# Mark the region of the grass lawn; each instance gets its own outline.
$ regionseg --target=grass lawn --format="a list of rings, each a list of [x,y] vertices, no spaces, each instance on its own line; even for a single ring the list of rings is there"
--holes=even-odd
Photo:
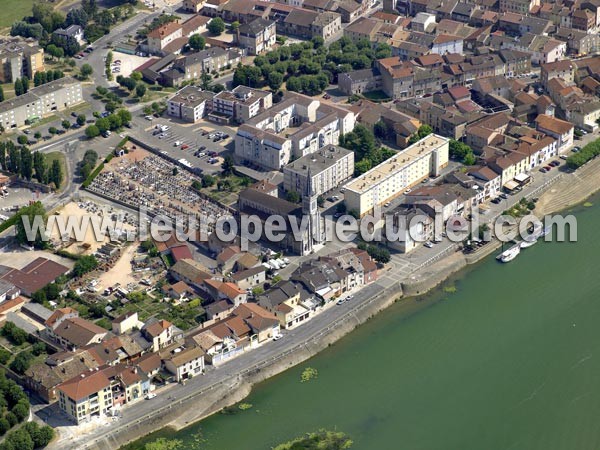
[[[2,14],[0,14],[0,28],[10,28],[14,22],[20,20],[24,17],[30,15],[34,0],[2,0]]]
[[[63,181],[58,191],[59,193],[63,190],[66,185],[66,179],[68,175],[67,170],[65,156],[62,152],[57,151],[55,152],[51,152],[46,154],[46,160],[48,169],[52,166],[54,160],[58,160],[61,166],[62,171],[63,175]]]

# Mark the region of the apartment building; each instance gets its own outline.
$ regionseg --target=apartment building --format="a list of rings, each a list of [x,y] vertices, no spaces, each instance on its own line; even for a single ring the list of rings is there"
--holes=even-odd
[[[24,39],[21,37],[8,37],[6,38],[0,38],[0,82],[5,83],[13,83],[16,79],[25,76],[32,80],[36,72],[44,71],[44,51],[34,39]]]
[[[85,372],[57,386],[60,409],[78,424],[90,420],[92,416],[106,415],[113,406],[113,400],[110,380],[102,370],[91,369],[87,372]]]
[[[226,50],[219,47],[211,47],[211,48],[197,52],[176,60],[171,68],[180,73],[183,79],[188,80],[195,79],[199,79],[203,73],[209,73],[214,71],[218,71],[229,66],[234,66],[241,62],[241,55],[238,51],[232,50]]]
[[[149,51],[152,53],[159,53],[169,44],[174,41],[183,37],[183,33],[182,26],[176,21],[170,22],[155,29],[150,32],[147,37]]]
[[[240,126],[235,138],[235,154],[238,159],[244,160],[268,169],[278,170],[289,163],[292,156],[299,158],[309,153],[313,153],[327,145],[337,145],[339,141],[339,136],[353,130],[355,123],[355,114],[341,107],[328,104],[322,104],[319,100],[303,95],[288,92],[284,100]]]
[[[337,13],[327,11],[322,13],[305,9],[295,8],[288,13],[284,20],[277,22],[277,32],[305,39],[310,39],[314,36],[319,36],[323,38],[326,43],[330,43],[340,38],[343,34],[341,15]]]
[[[285,190],[289,192],[293,191],[301,194],[306,193],[309,176],[311,180],[311,186],[314,190],[315,195],[321,195],[335,188],[352,177],[354,170],[354,152],[334,145],[327,145],[316,152],[304,156],[287,165],[283,169]]]
[[[195,123],[201,120],[212,108],[212,102],[215,95],[212,91],[204,91],[194,86],[189,85],[181,89],[172,97],[167,101],[167,112],[169,116],[177,118],[190,123]]]
[[[529,13],[533,7],[540,6],[540,0],[500,0],[499,4],[499,8],[500,12],[510,12],[525,15],[529,14]]]
[[[276,22],[262,18],[258,18],[253,21],[240,26],[237,31],[237,39],[239,47],[248,49],[248,54],[253,55],[258,55],[270,51],[276,43]]]
[[[16,128],[33,122],[55,111],[61,111],[83,102],[81,83],[70,77],[65,77],[34,88],[22,95],[0,103],[0,123],[5,129]]]
[[[345,199],[348,210],[356,210],[361,217],[370,212],[376,207],[380,206],[398,196],[407,189],[431,176],[439,176],[443,168],[448,165],[449,139],[435,134],[431,134],[403,150],[393,157],[368,171],[345,186]]]
[[[209,118],[216,122],[228,122],[232,120],[239,123],[243,123],[256,116],[261,112],[266,110],[272,107],[272,93],[270,92],[239,85],[231,91],[223,91],[215,95],[212,104],[212,110]]]

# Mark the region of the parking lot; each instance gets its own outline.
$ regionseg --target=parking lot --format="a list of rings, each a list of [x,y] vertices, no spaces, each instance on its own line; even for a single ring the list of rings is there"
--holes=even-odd
[[[143,57],[135,55],[131,55],[118,52],[114,51],[113,54],[113,63],[111,66],[111,71],[114,77],[121,75],[125,77],[130,76],[133,71],[148,61],[149,57]]]
[[[171,157],[178,160],[183,158],[190,163],[191,167],[199,168],[205,173],[216,173],[220,171],[223,158],[227,152],[233,152],[233,137],[236,131],[231,128],[203,121],[196,124],[182,124],[166,119],[159,119],[148,117],[143,136],[138,136],[145,142],[166,152]]]

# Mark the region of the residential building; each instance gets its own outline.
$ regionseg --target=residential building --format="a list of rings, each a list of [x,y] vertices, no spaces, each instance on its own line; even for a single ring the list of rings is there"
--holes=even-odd
[[[575,75],[577,68],[574,62],[567,60],[561,60],[550,63],[542,64],[541,67],[541,82],[545,89],[547,89],[549,81],[554,78],[560,78],[568,85],[575,84]]]
[[[16,79],[25,76],[32,80],[36,72],[40,72],[45,70],[44,63],[44,51],[34,39],[24,39],[20,37],[2,37],[0,40],[0,82],[5,83],[14,83]]]
[[[191,123],[196,123],[206,116],[212,108],[212,102],[215,95],[212,91],[204,91],[192,85],[188,85],[181,89],[172,97],[167,101],[167,112],[169,116]]]
[[[257,300],[258,304],[274,315],[279,321],[281,327],[288,329],[308,319],[310,315],[310,310],[302,305],[299,288],[294,282],[286,281],[278,284],[259,296]]]
[[[408,146],[408,141],[421,125],[421,122],[417,119],[400,112],[394,108],[389,108],[378,103],[374,103],[367,100],[361,100],[353,105],[353,111],[356,113],[358,122],[374,132],[377,124],[384,124],[387,131],[386,136],[381,136],[380,138],[394,142],[397,146],[404,148]]]
[[[56,111],[61,111],[83,102],[81,83],[73,78],[69,77],[65,77],[31,89],[26,93],[18,97],[13,98],[0,103],[0,124],[6,129],[17,128],[36,121]]]
[[[139,320],[137,312],[126,312],[112,320],[112,332],[118,335],[121,335],[127,333],[135,328],[141,328],[141,323]]]
[[[338,74],[338,88],[345,94],[349,96],[352,95],[366,93],[374,91],[381,90],[383,86],[382,81],[382,77],[377,68],[371,68]]]
[[[14,285],[10,282],[2,279],[0,279],[0,303],[7,300],[11,300],[17,297],[21,292],[19,288]]]
[[[173,63],[172,70],[177,71],[181,76],[185,80],[199,79],[203,73],[210,73],[214,71],[218,71],[227,67],[236,66],[241,60],[241,55],[238,51],[232,50],[228,50],[218,47],[212,47],[201,51],[188,55],[178,59]]]
[[[388,96],[394,99],[412,97],[413,93],[414,67],[410,64],[404,62],[399,56],[395,56],[375,61],[375,66],[381,74],[383,90]]]
[[[246,303],[239,306],[232,311],[232,315],[243,319],[247,325],[251,328],[252,332],[257,338],[258,343],[261,343],[270,339],[280,334],[280,322],[275,315],[271,313],[262,307],[255,303]]]
[[[435,134],[431,134],[405,149],[352,181],[345,186],[345,198],[347,209],[356,211],[361,217],[394,198],[412,186],[431,176],[439,176],[442,168],[446,167],[448,163],[449,139]]]
[[[560,154],[566,152],[573,144],[574,128],[573,124],[560,119],[542,114],[539,114],[536,119],[536,129],[554,138],[558,141],[558,153]]]
[[[311,182],[316,195],[322,195],[335,188],[352,177],[354,172],[354,152],[334,145],[328,145],[313,153],[304,156],[294,161],[283,167],[284,181],[284,187],[287,192],[292,192],[301,193],[306,192],[308,181],[308,177],[311,177]]]
[[[540,5],[540,0],[500,0],[499,4],[499,8],[500,12],[510,12],[525,15],[529,14],[533,7]]]
[[[182,7],[184,11],[198,14],[202,9],[204,5],[206,2],[206,0],[184,0],[182,4]]]
[[[253,55],[258,55],[270,51],[276,43],[276,23],[273,21],[264,19],[259,17],[251,22],[241,25],[237,31],[237,40],[240,47],[248,50],[248,54]]]
[[[165,47],[172,42],[183,37],[183,30],[181,24],[177,21],[173,21],[160,26],[149,32],[147,36],[149,53],[160,54]]]
[[[298,8],[293,8],[283,21],[277,21],[277,32],[283,34],[294,36],[305,39],[310,39],[314,36],[319,36],[323,38],[326,43],[330,43],[340,38],[343,33],[341,15],[337,13],[327,11],[322,13]]]
[[[315,152],[327,145],[338,145],[340,134],[346,134],[354,128],[355,120],[354,113],[336,105],[322,103],[318,100],[300,94],[288,93],[283,100],[264,112],[252,118],[240,127],[235,137],[235,154],[238,159],[248,161],[265,168],[278,170],[288,163],[292,156],[299,158],[307,154]]]
[[[404,253],[408,253],[416,248],[420,244],[434,238],[434,221],[432,217],[424,211],[415,207],[408,207],[400,206],[390,213],[391,217],[392,229],[386,226],[386,231],[393,231],[394,236],[386,235],[387,245],[392,248]]]
[[[243,123],[272,107],[272,93],[270,92],[239,85],[231,91],[222,91],[214,96],[212,104],[212,110],[209,116],[209,119],[219,123],[223,122],[227,123],[231,120],[237,123]]]
[[[182,338],[182,332],[170,322],[166,320],[156,320],[145,324],[142,329],[142,333],[152,344],[152,351],[156,352],[171,345]]]
[[[189,259],[185,259],[180,261],[179,261],[171,267],[169,272],[172,277],[178,281],[184,281],[189,285],[201,289],[204,283],[204,280],[213,278],[213,273],[199,262]]]
[[[94,416],[106,415],[111,409],[113,405],[113,399],[110,379],[106,375],[103,370],[97,370],[93,369],[87,372],[84,372],[64,382],[57,386],[57,390],[59,395],[59,408],[78,424],[88,421]]]
[[[46,333],[49,338],[57,343],[65,349],[74,350],[96,343],[100,343],[104,339],[107,334],[107,330],[95,324],[77,316],[66,318],[64,318],[53,326],[46,326]]]
[[[55,30],[52,34],[58,36],[66,38],[74,39],[79,45],[83,45],[85,41],[84,40],[84,31],[82,27],[78,25],[71,25],[65,29],[59,28]]]
[[[266,280],[266,269],[262,265],[260,266],[237,272],[231,275],[231,279],[242,289],[251,289],[255,287],[263,284]]]
[[[204,362],[204,352],[199,346],[180,346],[176,345],[161,352],[161,358],[166,369],[175,376],[175,382],[181,382],[203,373],[205,367]]]
[[[412,30],[424,33],[431,33],[435,30],[436,24],[436,18],[435,14],[431,14],[423,12],[419,12],[411,21],[411,30]]]

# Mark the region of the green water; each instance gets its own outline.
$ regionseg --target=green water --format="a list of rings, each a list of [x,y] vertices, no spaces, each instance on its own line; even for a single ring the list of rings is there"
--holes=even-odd
[[[573,450],[600,449],[600,241],[599,237],[600,207],[577,209],[579,243],[540,243],[523,251],[516,260],[503,266],[490,258],[450,282],[459,290],[451,295],[440,290],[419,301],[409,300],[393,306],[315,358],[256,387],[246,401],[254,408],[231,415],[216,415],[177,434],[162,432],[158,435],[181,438],[186,449],[239,450],[262,450],[321,427],[344,431],[356,442],[352,449],[465,450]],[[308,366],[318,369],[318,379],[300,384],[301,370]]]

